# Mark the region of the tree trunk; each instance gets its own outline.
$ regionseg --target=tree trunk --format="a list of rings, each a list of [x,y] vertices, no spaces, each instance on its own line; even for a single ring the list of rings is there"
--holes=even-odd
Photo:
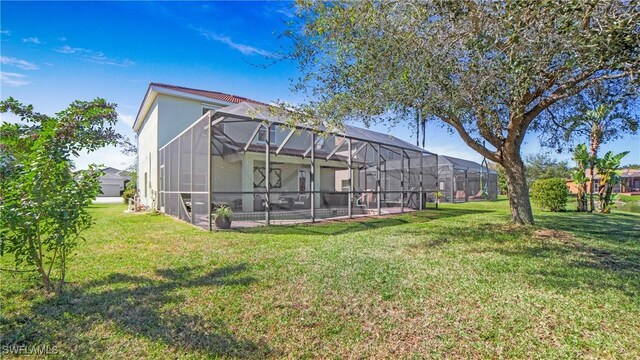
[[[590,139],[590,154],[591,158],[589,162],[590,176],[590,187],[589,191],[590,201],[590,212],[594,212],[596,208],[595,209],[594,196],[594,187],[595,163],[597,159],[597,154],[600,144],[601,131],[600,127],[595,123],[591,130]]]
[[[524,164],[518,152],[507,157],[506,154],[501,165],[504,167],[507,179],[507,185],[511,214],[511,222],[524,225],[531,225],[534,223],[531,205],[529,195],[528,185],[526,181]]]
[[[590,212],[594,212],[595,211],[594,192],[594,171],[595,165],[593,161],[591,161],[590,164],[590,173],[589,177],[590,181],[589,182],[590,186],[589,187],[590,207]]]

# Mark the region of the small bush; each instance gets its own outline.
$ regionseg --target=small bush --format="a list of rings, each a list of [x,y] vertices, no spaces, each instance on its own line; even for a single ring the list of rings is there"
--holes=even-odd
[[[214,210],[214,213],[215,217],[222,217],[227,219],[231,219],[233,216],[233,211],[227,206],[220,206]]]
[[[133,199],[136,193],[136,190],[132,188],[127,188],[129,189],[124,190],[122,197],[125,204],[127,204],[129,203],[129,199]]]
[[[530,192],[533,203],[540,207],[541,209],[555,212],[564,211],[567,203],[568,188],[567,188],[565,179],[555,178],[551,178],[549,179],[537,180],[532,183]]]

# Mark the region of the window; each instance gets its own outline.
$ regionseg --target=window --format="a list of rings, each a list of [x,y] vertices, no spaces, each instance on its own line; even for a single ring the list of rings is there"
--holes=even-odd
[[[325,143],[325,138],[321,137],[317,139],[316,144],[316,149],[322,149]]]
[[[304,193],[306,192],[307,184],[306,180],[307,176],[306,170],[299,170],[298,173],[298,190],[300,193]]]
[[[145,172],[144,175],[144,196],[147,197],[147,191],[148,183],[147,176],[147,172]]]
[[[259,131],[257,137],[257,142],[261,143],[265,143],[266,141],[266,127],[262,126]],[[270,133],[270,142],[271,144],[275,143],[276,139],[276,127],[272,125],[269,129]]]
[[[342,182],[341,183],[342,191],[349,191],[350,189],[350,180],[348,179],[344,179],[340,181]]]

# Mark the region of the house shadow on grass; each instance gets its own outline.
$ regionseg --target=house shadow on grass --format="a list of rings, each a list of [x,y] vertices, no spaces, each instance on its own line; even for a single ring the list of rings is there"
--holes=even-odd
[[[105,351],[104,339],[87,339],[76,335],[90,333],[97,326],[114,326],[116,333],[122,332],[133,337],[142,337],[153,343],[159,342],[179,353],[185,352],[204,357],[263,357],[273,353],[266,344],[236,337],[220,318],[208,319],[181,311],[181,304],[186,300],[175,292],[177,290],[201,287],[244,286],[255,282],[254,278],[241,275],[247,268],[246,263],[214,269],[201,275],[201,269],[189,267],[157,270],[155,278],[149,278],[119,273],[112,274],[106,278],[94,281],[80,287],[70,288],[60,296],[47,299],[35,305],[30,319],[3,319],[9,326],[3,337],[2,345],[22,345],[51,344],[57,339],[65,343],[64,349],[81,358]],[[115,336],[110,330],[106,336]]]
[[[310,224],[311,223],[292,225],[277,225],[265,227],[241,228],[235,230],[235,231],[249,234],[254,233],[280,235],[338,235],[376,229],[403,225],[411,223],[426,222],[449,217],[495,212],[492,210],[484,210],[450,207],[445,209],[437,209],[409,212],[402,214],[377,216],[373,217],[363,217],[351,219],[325,220]]]

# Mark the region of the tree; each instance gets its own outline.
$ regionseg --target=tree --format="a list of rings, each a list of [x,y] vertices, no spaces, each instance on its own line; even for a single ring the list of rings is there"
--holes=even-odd
[[[577,211],[582,212],[588,211],[586,192],[587,194],[587,184],[589,180],[586,175],[586,169],[588,169],[592,160],[588,152],[585,144],[581,144],[575,147],[573,158],[576,163],[576,166],[572,173],[572,180],[577,186]]]
[[[525,161],[526,174],[528,184],[532,184],[536,180],[555,178],[559,178],[566,179],[571,177],[571,169],[566,161],[559,161],[544,154],[535,154],[526,156]]]
[[[117,143],[123,138],[113,130],[117,120],[115,105],[99,99],[89,102],[75,101],[66,109],[52,116],[36,113],[31,105],[26,106],[10,98],[0,103],[0,112],[12,112],[21,118],[22,123],[15,124],[3,123],[0,127],[0,219],[0,255],[11,253],[16,267],[27,266],[38,273],[47,292],[55,289],[53,279],[57,276],[59,290],[64,282],[68,261],[78,241],[82,239],[82,232],[92,225],[92,217],[86,210],[100,190],[99,178],[103,173],[95,166],[90,166],[88,170],[73,171],[71,158],[83,150],[92,151],[105,146]]]
[[[599,200],[600,212],[605,213],[609,213],[613,187],[619,183],[621,179],[618,173],[620,166],[621,159],[630,152],[627,151],[614,155],[610,150],[601,158],[596,160],[596,167],[600,177],[599,190]]]
[[[503,166],[507,176],[512,223],[532,224],[533,220],[524,165],[520,152],[524,138],[534,123],[549,121],[546,110],[559,106],[561,101],[599,84],[611,89],[613,97],[628,93],[637,98],[637,81],[632,77],[639,72],[638,29],[640,8],[632,2],[615,2],[547,0],[543,3],[507,1],[479,2],[469,0],[424,2],[400,1],[317,2],[299,1],[299,20],[287,33],[293,44],[289,57],[298,63],[302,75],[294,81],[294,89],[308,94],[308,100],[300,111],[337,128],[345,121],[358,118],[367,124],[373,121],[393,121],[409,105],[420,109],[425,119],[436,119],[460,135],[466,144],[490,160]]]
[[[548,137],[544,142],[561,150],[564,144],[570,144],[577,141],[582,142],[588,140],[590,157],[595,161],[590,161],[589,172],[589,178],[592,185],[594,181],[596,161],[598,157],[598,151],[601,145],[608,142],[619,138],[626,134],[633,134],[637,133],[639,123],[633,101],[630,101],[631,97],[611,97],[601,85],[582,92],[574,98],[578,101],[567,100],[564,109],[556,113],[550,112],[552,120],[546,129],[551,126],[553,131],[547,132]],[[590,211],[595,211],[593,186],[589,189]],[[557,128],[565,133],[562,138],[555,136]]]

